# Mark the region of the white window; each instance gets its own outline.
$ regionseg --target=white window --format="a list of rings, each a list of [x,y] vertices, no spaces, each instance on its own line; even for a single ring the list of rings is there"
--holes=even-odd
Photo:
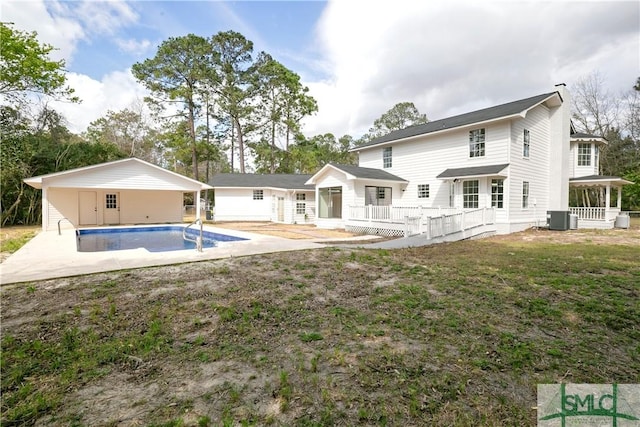
[[[522,208],[528,208],[529,202],[529,182],[525,181],[523,182],[522,199]]]
[[[469,157],[481,157],[485,156],[485,128],[473,130],[469,132]]]
[[[471,180],[469,181],[463,181],[463,208],[478,208],[479,204],[479,180]]]
[[[391,168],[392,166],[392,147],[385,147],[383,150],[383,168]]]
[[[253,190],[253,200],[263,200],[263,190]]]
[[[418,184],[418,198],[429,198],[429,184]]]
[[[503,208],[504,188],[504,179],[492,179],[491,184],[491,206],[497,208]]]
[[[365,186],[365,205],[384,206],[390,205],[392,200],[392,187],[385,187]]]
[[[105,208],[108,209],[117,209],[117,194],[105,194]]]
[[[594,165],[596,173],[599,171],[599,147],[596,145],[594,148]]]
[[[306,203],[302,202],[297,202],[296,205],[296,214],[303,215],[305,214],[306,210]]]
[[[525,129],[524,128],[523,137],[523,157],[528,158],[530,153],[530,134],[529,130]]]
[[[318,191],[318,217],[323,218],[342,218],[342,187],[329,187],[327,188],[320,188]]]
[[[306,199],[306,194],[304,193],[297,193],[296,196],[296,200],[299,201],[305,201]]]
[[[578,146],[578,166],[591,166],[591,144],[587,143],[579,143]]]

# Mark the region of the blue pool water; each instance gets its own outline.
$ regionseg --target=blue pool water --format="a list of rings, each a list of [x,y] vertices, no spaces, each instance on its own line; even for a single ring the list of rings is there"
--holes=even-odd
[[[89,252],[112,251],[143,248],[151,252],[158,252],[191,249],[195,249],[195,242],[183,240],[183,226],[160,226],[158,227],[143,227],[100,229],[85,229],[76,231],[77,239],[77,247],[79,252]],[[247,240],[243,238],[216,233],[208,231],[203,231],[203,248],[211,248],[217,246],[217,242],[223,242]],[[194,239],[199,235],[199,229],[189,228],[186,233],[187,237]]]

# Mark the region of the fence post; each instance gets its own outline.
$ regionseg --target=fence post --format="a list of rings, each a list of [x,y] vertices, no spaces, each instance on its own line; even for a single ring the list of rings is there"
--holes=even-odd
[[[406,216],[404,218],[404,236],[405,238],[409,237],[409,218],[410,217]]]
[[[441,219],[441,224],[442,236],[444,237],[446,235],[445,224],[445,216],[446,215],[442,214]]]
[[[370,224],[372,221],[372,205],[370,204],[366,206],[367,210],[367,217]]]
[[[429,216],[427,216],[427,228],[426,232],[427,236],[427,240],[431,240],[431,217]]]
[[[464,231],[466,229],[465,224],[465,218],[466,212],[464,211],[462,211],[461,220],[461,227],[460,231]]]

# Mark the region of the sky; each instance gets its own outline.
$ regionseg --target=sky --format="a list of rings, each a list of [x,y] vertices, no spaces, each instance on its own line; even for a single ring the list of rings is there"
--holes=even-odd
[[[500,1],[428,0],[230,1],[83,1],[3,0],[0,6],[0,21],[13,23],[14,29],[37,32],[39,41],[55,46],[52,59],[65,59],[69,84],[83,101],[79,106],[61,101],[49,104],[66,117],[70,131],[82,133],[89,123],[105,115],[108,110],[117,111],[139,104],[147,92],[131,73],[132,64],[154,57],[159,45],[169,38],[193,33],[207,38],[221,31],[236,30],[254,43],[254,52],[265,51],[298,75],[318,102],[319,112],[305,120],[303,132],[306,136],[329,133],[360,138],[381,115],[400,102],[411,102],[432,121],[438,119],[552,91],[556,83],[565,83],[569,87],[597,72],[609,93],[616,94],[630,90],[640,75],[640,1]]]

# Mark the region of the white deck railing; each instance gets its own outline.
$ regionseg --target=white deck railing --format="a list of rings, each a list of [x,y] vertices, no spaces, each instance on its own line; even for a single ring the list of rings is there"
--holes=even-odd
[[[464,210],[453,208],[396,207],[398,206],[363,206],[353,205],[348,207],[350,215],[345,225],[355,231],[370,232],[374,230],[378,234],[394,236],[402,235],[407,236],[425,233],[430,238],[444,236],[483,225],[495,224],[495,209],[487,208]]]
[[[452,214],[461,211],[455,208],[442,208],[438,207],[434,208],[418,206],[397,206],[389,205],[385,206],[363,205],[349,205],[349,219],[358,220],[386,221],[391,222],[404,221],[405,217],[419,217],[423,218],[429,216],[440,216],[444,214]]]
[[[613,220],[620,212],[620,208],[609,208],[608,210],[604,207],[570,207],[569,209],[572,214],[578,215],[578,220],[587,220],[606,221]]]

